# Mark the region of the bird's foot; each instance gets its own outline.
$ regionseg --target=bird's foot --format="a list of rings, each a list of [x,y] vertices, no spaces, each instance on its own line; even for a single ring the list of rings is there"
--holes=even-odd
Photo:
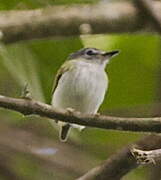
[[[67,114],[72,115],[75,111],[75,109],[71,108],[66,108]]]
[[[94,116],[96,117],[98,117],[102,114],[98,113],[95,113]]]
[[[131,151],[132,154],[135,158],[138,164],[142,164],[142,165],[146,164],[150,164],[151,163],[156,164],[154,158],[151,157],[151,151],[145,151],[134,148],[132,148]]]
[[[80,126],[79,129],[80,132],[82,132],[87,128],[84,126]]]

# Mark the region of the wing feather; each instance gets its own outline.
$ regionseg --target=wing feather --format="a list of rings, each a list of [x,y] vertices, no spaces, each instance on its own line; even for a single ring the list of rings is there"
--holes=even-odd
[[[54,93],[55,89],[56,89],[59,82],[59,81],[64,73],[73,69],[74,63],[71,61],[66,61],[60,68],[57,73],[54,79],[54,81],[52,91],[52,95]]]

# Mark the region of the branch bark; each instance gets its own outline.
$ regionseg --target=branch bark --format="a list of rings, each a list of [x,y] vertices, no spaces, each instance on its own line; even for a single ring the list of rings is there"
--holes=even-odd
[[[153,1],[149,0],[135,0],[134,2],[140,11],[140,15],[144,18],[146,22],[149,22],[153,24],[155,29],[156,29],[157,32],[161,34],[161,20],[160,13],[157,12],[153,6],[153,4],[154,6]]]
[[[119,180],[130,171],[133,169],[138,167],[137,161],[136,160],[131,153],[131,149],[134,145],[130,146],[128,146],[112,156],[105,162],[101,165],[92,169],[84,175],[77,179],[78,180]],[[154,149],[161,148],[161,137],[153,135],[149,136],[148,136],[135,143],[135,147],[139,148],[140,149],[149,150]]]
[[[45,117],[50,118],[54,120],[58,120],[71,123],[93,127],[105,129],[121,130],[125,131],[144,132],[152,132],[161,133],[161,117],[145,118],[135,118],[115,117],[111,116],[95,115],[90,115],[82,114],[78,112],[68,113],[67,111],[63,110],[56,110],[52,108],[52,106],[36,101],[28,99],[19,99],[2,96],[0,96],[0,107],[6,108],[12,110],[14,110],[21,113],[25,115],[29,115],[33,114],[38,115]]]
[[[33,10],[9,11],[0,11],[0,21],[1,41],[5,43],[9,43],[16,42],[22,40],[28,40],[38,38],[44,38],[54,36],[70,36],[79,35],[83,33],[99,34],[102,33],[111,33],[136,32],[140,30],[147,30],[146,23],[142,23],[146,20],[139,14],[137,10],[132,4],[125,2],[119,3],[102,3],[95,5],[91,5],[69,6],[71,7],[63,6],[57,6],[48,8]],[[161,17],[161,2],[153,2],[153,6],[155,13],[156,11],[159,15],[157,16]]]

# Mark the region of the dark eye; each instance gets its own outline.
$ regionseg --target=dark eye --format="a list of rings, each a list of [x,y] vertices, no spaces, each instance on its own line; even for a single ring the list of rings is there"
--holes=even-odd
[[[85,53],[88,55],[96,55],[97,53],[96,52],[92,50],[89,50]]]

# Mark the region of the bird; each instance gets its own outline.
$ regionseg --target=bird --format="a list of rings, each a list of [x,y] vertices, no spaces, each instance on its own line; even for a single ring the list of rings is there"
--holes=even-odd
[[[117,50],[107,52],[96,48],[92,48],[88,47],[89,48],[84,48],[77,51],[69,55],[67,59],[57,72],[55,78],[53,87],[51,104],[53,108],[63,110],[72,109],[81,113],[88,114],[97,114],[97,112],[104,99],[105,94],[108,88],[108,77],[105,71],[106,65],[109,63],[110,59],[120,52]],[[77,128],[82,131],[85,127],[85,126],[58,121],[58,125],[60,126],[59,136],[61,141],[64,142],[67,140],[68,135],[71,128]]]

